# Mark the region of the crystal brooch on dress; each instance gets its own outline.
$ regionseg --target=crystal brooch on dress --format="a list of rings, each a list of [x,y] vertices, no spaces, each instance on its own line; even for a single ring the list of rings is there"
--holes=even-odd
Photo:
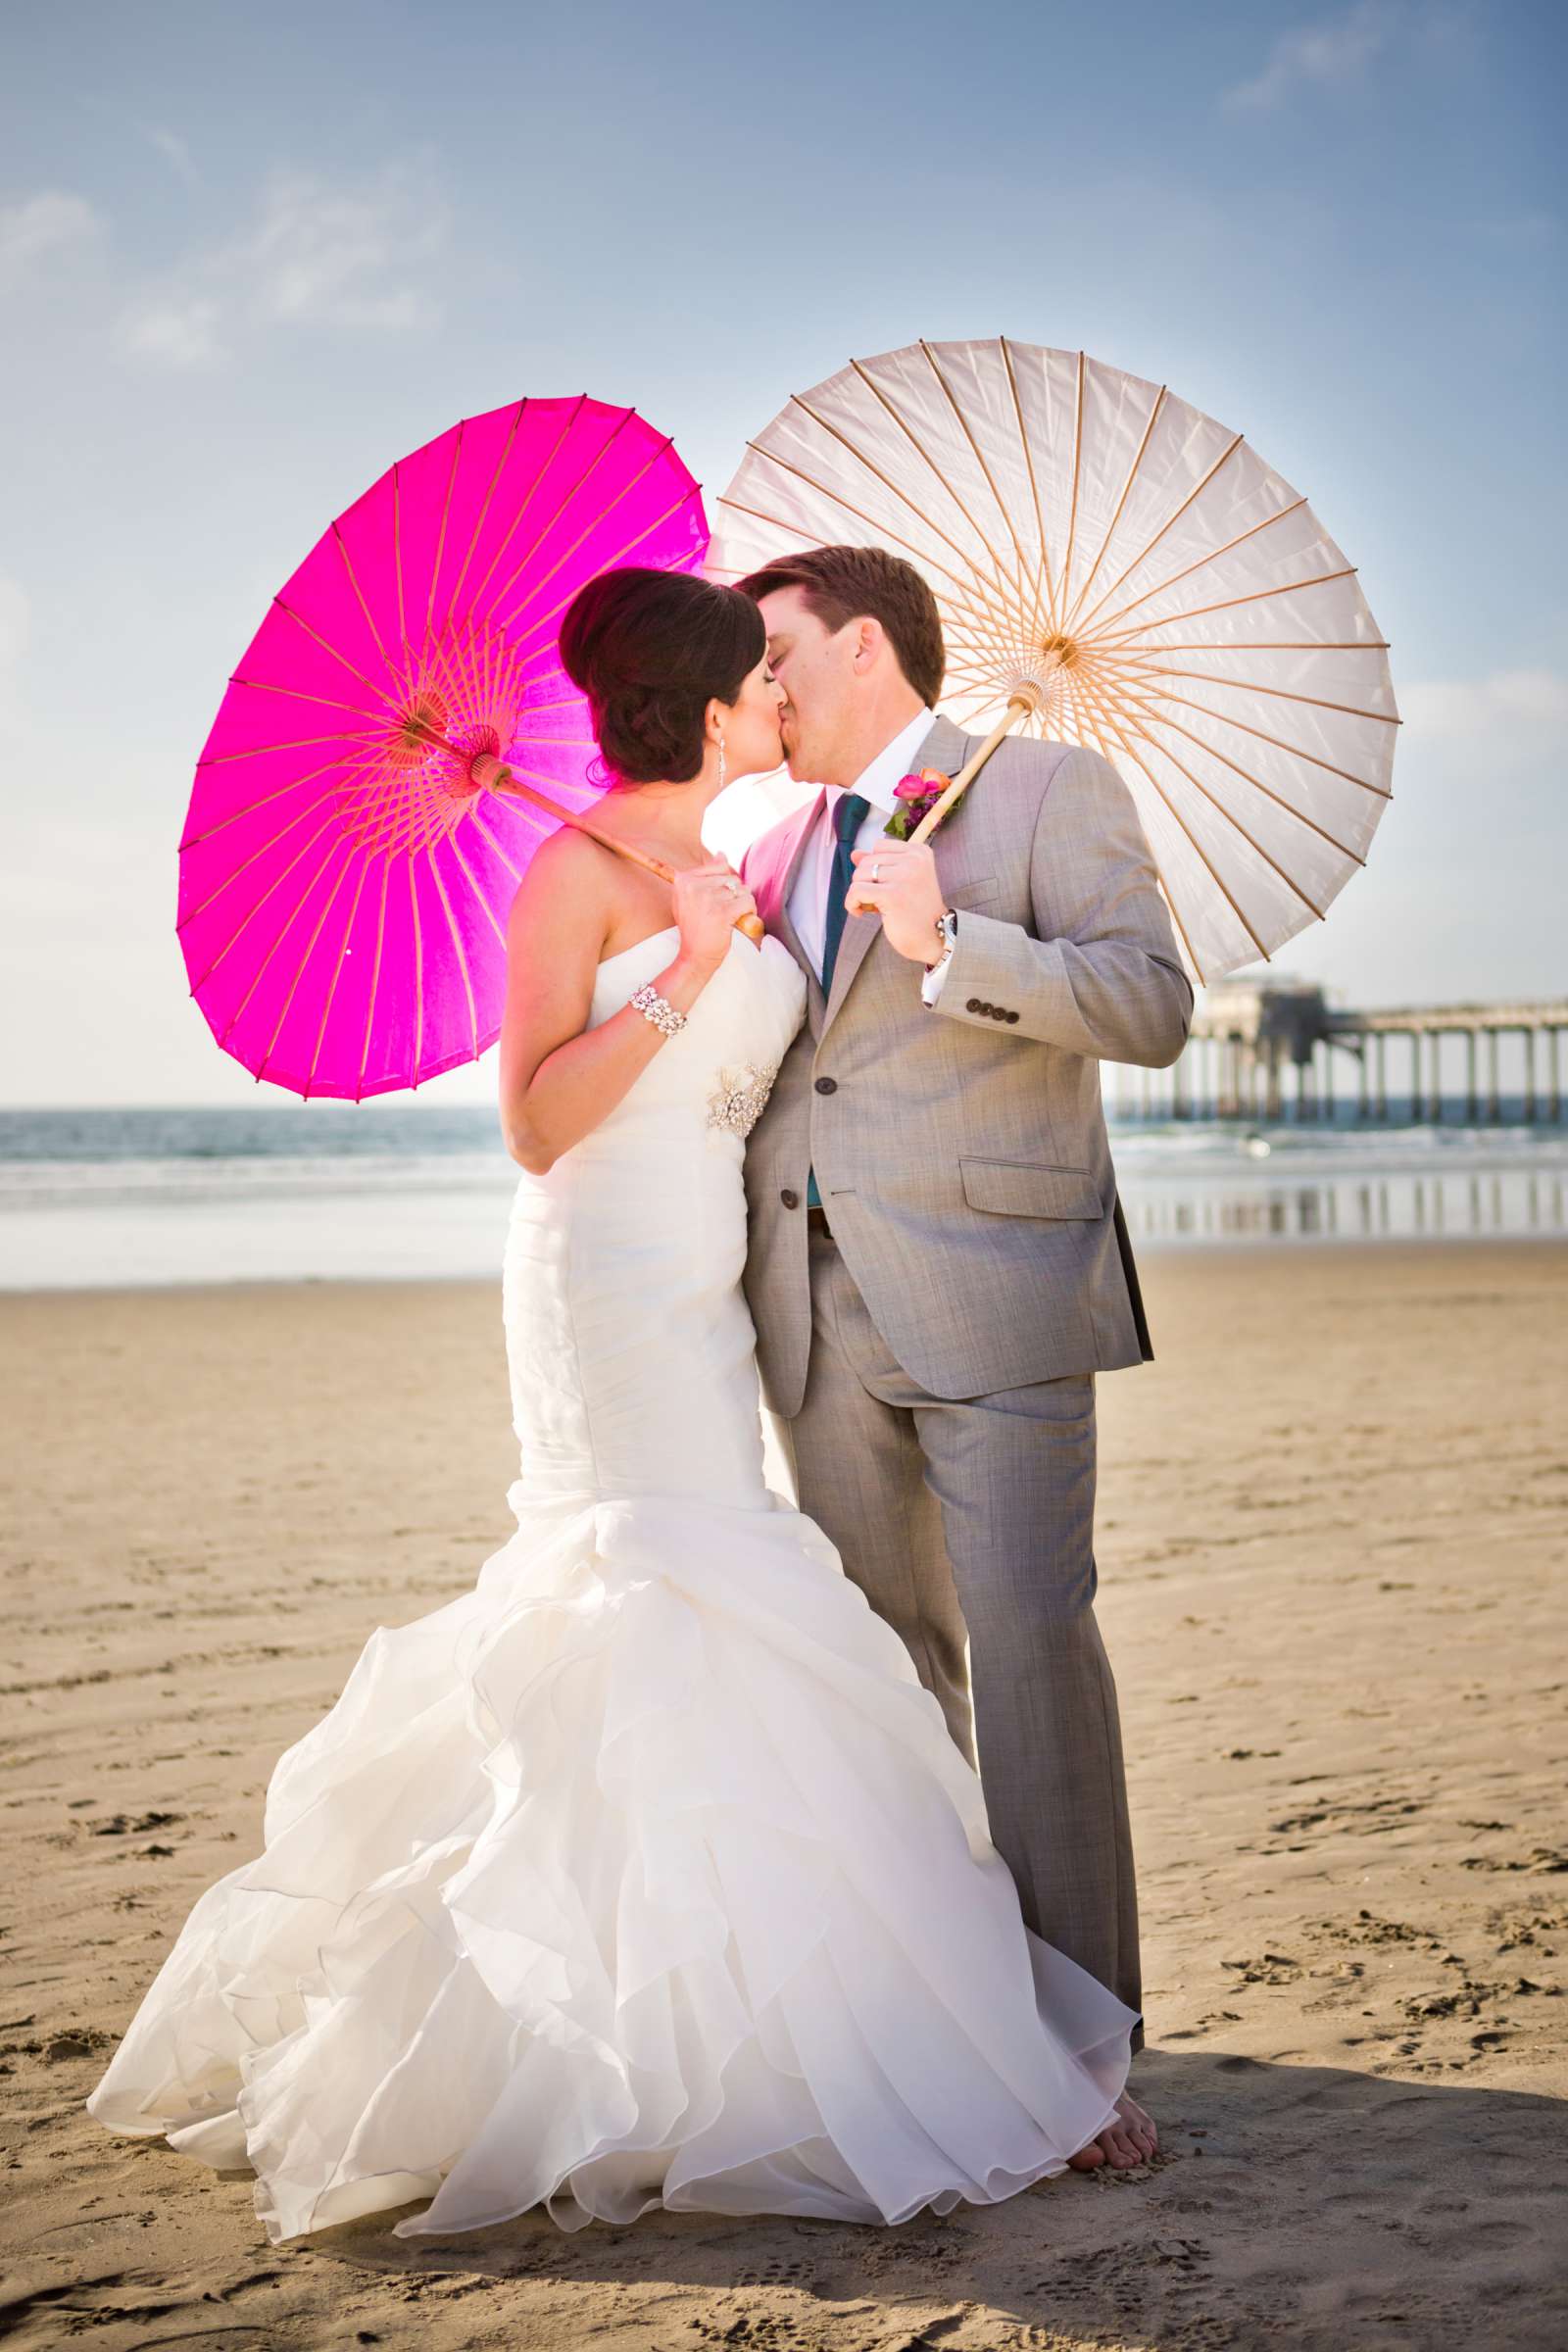
[[[732,1133],[744,1139],[760,1118],[768,1099],[779,1067],[777,1063],[762,1071],[750,1062],[736,1070],[728,1067],[719,1070],[717,1087],[709,1100],[707,1126]]]

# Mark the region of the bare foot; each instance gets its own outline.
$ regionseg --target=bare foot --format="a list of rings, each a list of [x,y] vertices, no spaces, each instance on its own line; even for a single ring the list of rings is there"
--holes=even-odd
[[[1107,2164],[1114,2170],[1132,2170],[1158,2153],[1157,2133],[1152,2117],[1127,2093],[1116,2101],[1116,2120],[1103,2127],[1098,2138],[1069,2159],[1069,2169],[1092,2171]]]

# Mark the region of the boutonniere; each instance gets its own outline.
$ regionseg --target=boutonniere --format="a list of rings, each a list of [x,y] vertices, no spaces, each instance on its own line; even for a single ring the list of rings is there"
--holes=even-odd
[[[952,779],[941,771],[924,769],[917,774],[906,775],[894,788],[897,807],[884,829],[885,834],[900,841],[907,841],[947,789]]]

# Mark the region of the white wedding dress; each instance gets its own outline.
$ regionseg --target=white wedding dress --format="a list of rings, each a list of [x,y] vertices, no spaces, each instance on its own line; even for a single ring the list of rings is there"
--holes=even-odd
[[[1127,2074],[1131,2011],[1023,1927],[1011,1877],[989,1841],[981,1791],[894,1633],[873,1613],[823,1535],[764,1485],[752,1327],[739,1283],[746,1244],[742,1144],[803,1012],[804,982],[785,948],[737,938],[690,1018],[599,1129],[516,1193],[505,1265],[505,1317],[521,1472],[509,1496],[518,1525],[467,1593],[410,1625],[373,1632],[335,1707],[278,1761],[266,1800],[265,1851],[200,1897],[88,2106],[115,2132],[159,2135],[213,2166],[254,2169],[257,2209],[273,2240],[426,2199],[398,2234],[475,2230],[543,2203],[562,2227],[627,2222],[650,2206],[884,2223],[1006,2196],[1060,2168],[1108,2120]],[[673,951],[665,930],[601,965],[590,1022],[608,1019]]]

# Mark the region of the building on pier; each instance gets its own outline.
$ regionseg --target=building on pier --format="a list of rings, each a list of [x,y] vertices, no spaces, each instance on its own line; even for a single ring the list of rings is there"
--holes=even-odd
[[[1215,983],[1200,998],[1185,1053],[1169,1073],[1142,1072],[1138,1103],[1126,1102],[1124,1087],[1115,1105],[1126,1115],[1208,1119],[1335,1121],[1344,1102],[1357,1120],[1387,1120],[1393,1076],[1401,1115],[1416,1120],[1442,1115],[1445,1040],[1463,1041],[1449,1049],[1449,1101],[1460,1100],[1470,1123],[1499,1123],[1504,1115],[1499,1073],[1501,1040],[1517,1036],[1523,1049],[1522,1115],[1526,1121],[1562,1121],[1561,1038],[1568,1026],[1568,998],[1352,1010],[1330,1005],[1318,985],[1281,980]]]

